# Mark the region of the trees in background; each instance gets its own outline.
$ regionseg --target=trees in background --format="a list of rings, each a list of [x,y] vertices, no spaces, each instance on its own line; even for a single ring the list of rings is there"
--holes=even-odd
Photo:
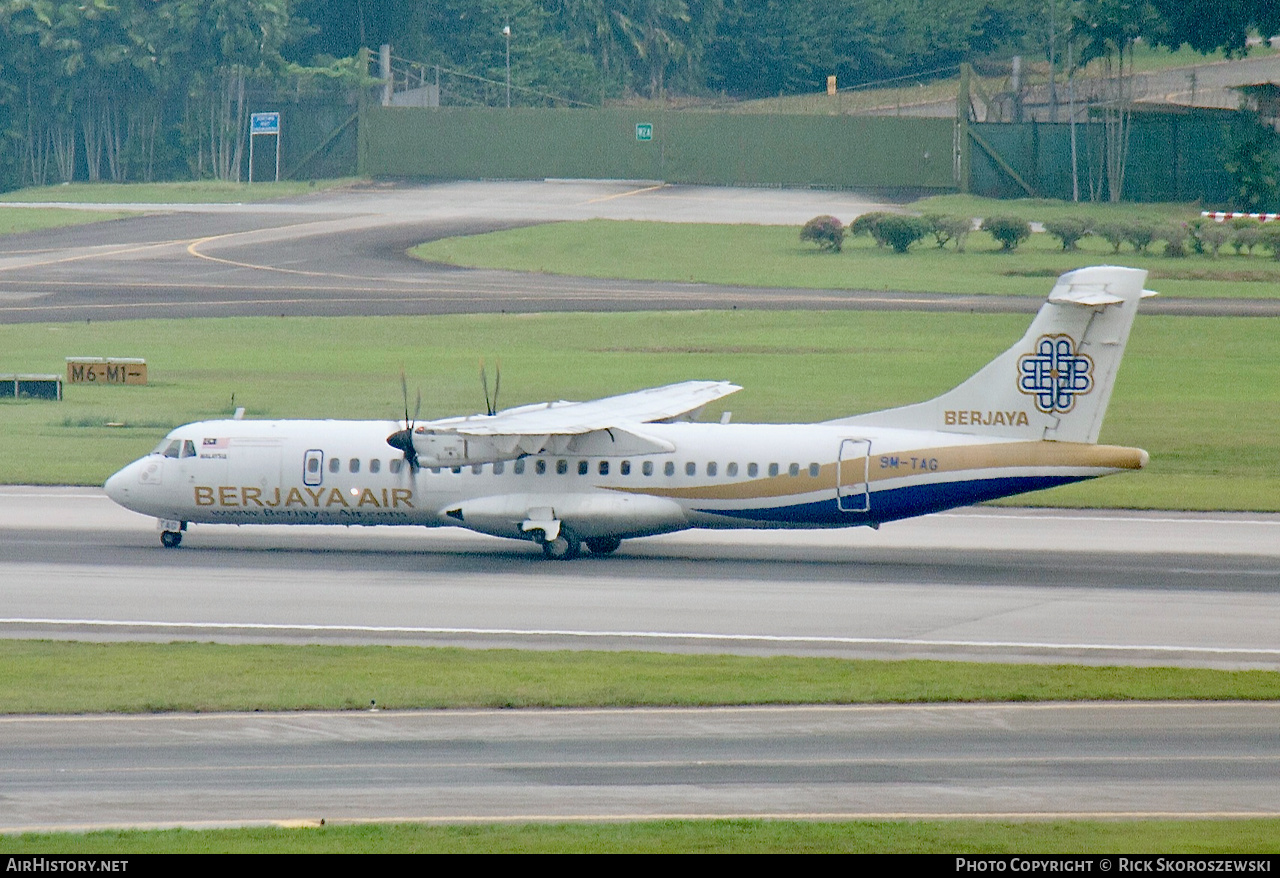
[[[6,0],[0,4],[0,29],[6,37],[0,60],[7,88],[4,94],[11,144],[14,139],[22,183],[69,181],[80,169],[88,180],[151,180],[160,163],[178,152],[187,155],[190,173],[238,180],[244,128],[246,82],[254,77],[271,77],[285,66],[280,51],[291,32],[285,0]]]
[[[506,77],[506,25],[510,24],[511,82],[522,88],[594,105],[618,98],[724,93],[741,98],[819,91],[833,73],[842,86],[908,76],[946,75],[959,60],[1023,52],[1058,62],[1068,31],[1081,61],[1097,57],[1110,65],[1116,77],[1109,188],[1115,198],[1122,192],[1127,123],[1124,78],[1131,69],[1134,39],[1158,45],[1244,51],[1247,34],[1280,32],[1280,5],[1273,0],[807,0],[438,0],[51,0],[0,0],[0,186],[72,179],[144,180],[181,173],[236,179],[242,166],[247,95],[323,81],[352,85],[366,76],[352,60],[360,48],[390,43],[400,57],[501,82]]]

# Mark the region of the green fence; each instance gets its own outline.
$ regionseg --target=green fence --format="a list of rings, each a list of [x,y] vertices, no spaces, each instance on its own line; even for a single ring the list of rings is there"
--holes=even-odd
[[[561,178],[652,180],[686,184],[968,191],[990,197],[1072,198],[1071,130],[1066,123],[971,123],[967,157],[956,157],[957,123],[947,118],[760,115],[675,111],[454,108],[423,108],[367,107],[359,130],[358,173],[369,176],[433,179],[528,179]],[[1134,115],[1124,193],[1125,201],[1226,201],[1231,195],[1230,179],[1222,167],[1227,125],[1222,115],[1142,113]],[[1108,198],[1103,174],[1102,124],[1077,124],[1077,172],[1081,198]],[[955,168],[969,168],[968,187],[961,187]]]
[[[953,122],[948,119],[875,118],[780,115],[743,115],[683,111],[579,110],[456,108],[433,109],[369,107],[361,130],[360,171],[364,175],[445,179],[505,178],[510,179],[572,178],[661,180],[666,182],[719,185],[953,189]]]
[[[1228,123],[1220,116],[1148,113],[1133,116],[1122,200],[1133,202],[1169,201],[1219,203],[1229,200],[1233,191],[1230,177],[1223,168],[1223,156],[1226,148]],[[1071,126],[1065,123],[1026,123],[971,123],[976,145],[971,146],[969,188],[974,194],[1004,198],[1035,196],[1068,200],[1072,198]],[[1081,200],[1087,200],[1093,190],[1100,200],[1107,200],[1103,125],[1097,122],[1076,125],[1076,170]],[[987,150],[988,145],[1009,166],[1006,170]],[[1026,190],[1007,169],[1012,169],[1032,191]]]

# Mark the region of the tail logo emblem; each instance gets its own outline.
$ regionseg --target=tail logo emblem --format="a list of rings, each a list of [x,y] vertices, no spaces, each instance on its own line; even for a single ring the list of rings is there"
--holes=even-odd
[[[1037,409],[1045,413],[1066,413],[1073,409],[1077,396],[1089,393],[1093,388],[1093,361],[1089,356],[1076,353],[1076,342],[1068,335],[1044,335],[1037,340],[1035,353],[1022,355],[1018,361],[1019,376],[1018,389],[1025,394],[1034,396]]]

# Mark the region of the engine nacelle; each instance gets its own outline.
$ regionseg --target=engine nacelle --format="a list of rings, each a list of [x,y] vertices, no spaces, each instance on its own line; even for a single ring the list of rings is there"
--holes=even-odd
[[[419,464],[426,467],[457,466],[486,463],[517,459],[525,453],[517,447],[505,447],[508,443],[498,442],[498,438],[470,437],[448,432],[426,432],[414,434],[413,441],[418,457]]]

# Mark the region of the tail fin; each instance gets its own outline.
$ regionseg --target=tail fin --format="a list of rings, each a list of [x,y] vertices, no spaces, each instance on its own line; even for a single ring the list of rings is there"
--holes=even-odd
[[[842,419],[834,423],[979,434],[1012,438],[1096,443],[1140,298],[1152,294],[1142,289],[1148,272],[1124,267],[1100,266],[1079,269],[1060,276],[1023,339],[956,388],[928,402]]]

